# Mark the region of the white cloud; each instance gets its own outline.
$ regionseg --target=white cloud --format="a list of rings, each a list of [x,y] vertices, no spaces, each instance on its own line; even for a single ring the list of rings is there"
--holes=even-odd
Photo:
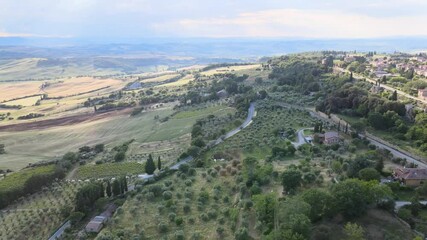
[[[326,10],[277,9],[261,11],[241,13],[237,17],[229,18],[185,19],[175,22],[170,22],[154,25],[153,28],[160,32],[174,32],[181,35],[212,37],[295,37],[318,38],[364,38],[398,36],[414,36],[427,35],[427,29],[423,26],[427,20],[427,16],[422,15],[410,16],[382,17],[377,17],[340,11]]]

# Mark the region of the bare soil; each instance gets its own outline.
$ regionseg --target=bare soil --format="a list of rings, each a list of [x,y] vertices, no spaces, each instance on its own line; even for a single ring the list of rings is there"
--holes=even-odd
[[[49,119],[37,121],[26,122],[8,125],[0,126],[0,132],[14,132],[32,130],[37,130],[44,129],[61,126],[65,126],[77,124],[85,122],[91,122],[106,118],[128,114],[133,110],[129,108],[125,109],[100,113],[93,113],[76,115],[64,117],[53,119]]]

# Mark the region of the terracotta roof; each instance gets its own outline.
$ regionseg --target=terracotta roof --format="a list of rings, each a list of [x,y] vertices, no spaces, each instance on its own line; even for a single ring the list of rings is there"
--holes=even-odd
[[[400,168],[395,170],[395,173],[398,178],[407,179],[427,179],[427,169],[411,168]]]

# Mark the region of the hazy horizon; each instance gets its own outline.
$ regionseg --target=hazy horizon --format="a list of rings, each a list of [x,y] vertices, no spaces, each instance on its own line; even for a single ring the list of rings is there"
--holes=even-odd
[[[396,0],[358,1],[347,1],[329,0],[323,1],[307,0],[298,2],[267,0],[262,2],[250,0],[215,1],[211,0],[203,1],[190,0],[182,1],[161,0],[157,1],[137,0],[114,1],[110,0],[61,0],[25,1],[3,0],[0,4],[0,37],[26,37],[70,39],[79,39],[94,40],[107,39],[111,42],[123,42],[124,40],[151,39],[163,38],[168,39],[193,38],[262,38],[297,39],[367,39],[427,36],[427,29],[423,26],[427,19],[425,13],[427,9],[427,2],[419,0],[400,1]]]

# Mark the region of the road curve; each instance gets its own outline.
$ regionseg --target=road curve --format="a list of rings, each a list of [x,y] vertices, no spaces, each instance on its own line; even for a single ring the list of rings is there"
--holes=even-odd
[[[249,109],[248,110],[248,114],[246,120],[237,128],[231,131],[220,137],[216,140],[212,146],[212,147],[217,145],[224,141],[224,140],[233,136],[239,132],[243,129],[249,126],[252,122],[252,120],[255,114],[255,103],[250,103]],[[177,163],[171,166],[170,169],[174,170],[178,170],[179,166],[183,164],[187,163],[193,160],[194,159],[192,156],[188,156]],[[144,179],[151,178],[154,176],[152,175],[144,175]]]

